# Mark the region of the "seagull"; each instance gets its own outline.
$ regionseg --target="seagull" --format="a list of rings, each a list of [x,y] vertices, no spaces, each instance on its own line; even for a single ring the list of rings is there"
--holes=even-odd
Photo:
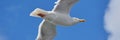
[[[69,13],[71,7],[74,6],[72,5],[79,1],[80,0],[56,0],[58,1],[54,3],[56,4],[52,10],[53,11],[48,11],[38,8],[35,9],[35,10],[30,13],[30,16],[41,18],[44,20],[40,23],[38,33],[38,35],[36,39],[37,40],[53,40],[54,36],[55,38],[56,32],[56,25],[70,26],[81,22],[85,22],[85,20],[84,19],[80,19],[75,17],[71,17],[70,15],[70,11]]]

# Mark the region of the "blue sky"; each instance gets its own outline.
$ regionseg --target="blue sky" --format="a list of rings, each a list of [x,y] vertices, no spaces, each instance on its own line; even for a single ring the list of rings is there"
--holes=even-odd
[[[0,12],[0,36],[4,38],[2,39],[11,40],[34,40],[36,38],[39,24],[42,20],[41,18],[37,18],[29,16],[30,13],[36,8],[40,8],[50,11],[48,10],[52,10],[53,6],[55,5],[54,2],[58,0],[0,0],[0,6],[1,4],[0,9],[1,9]],[[73,6],[71,10],[71,16],[75,17],[82,18],[86,19],[86,22],[82,23],[79,23],[75,25],[71,26],[64,26],[58,25],[57,28],[57,34],[54,40],[107,40],[108,35],[109,35],[104,29],[104,19],[105,9],[106,9],[109,2],[109,0],[81,0]]]

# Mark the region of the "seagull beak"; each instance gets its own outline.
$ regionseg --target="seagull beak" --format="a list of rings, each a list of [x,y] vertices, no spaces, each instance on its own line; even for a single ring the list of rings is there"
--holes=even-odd
[[[85,20],[83,19],[81,19],[80,22],[85,22]]]

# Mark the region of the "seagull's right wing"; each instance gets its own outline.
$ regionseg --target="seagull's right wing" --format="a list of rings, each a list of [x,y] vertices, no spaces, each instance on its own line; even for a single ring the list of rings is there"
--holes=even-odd
[[[53,40],[53,39],[56,34],[56,25],[52,23],[48,22],[50,21],[43,20],[40,24],[38,32],[38,35],[36,40]]]
[[[53,9],[52,11],[55,12],[65,13],[69,13],[70,9],[74,3],[75,3],[79,0],[57,0],[59,1],[55,2],[56,4]]]

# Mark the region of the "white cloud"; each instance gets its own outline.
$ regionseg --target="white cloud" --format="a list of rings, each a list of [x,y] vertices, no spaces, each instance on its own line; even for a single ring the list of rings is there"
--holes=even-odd
[[[110,2],[108,6],[109,7],[107,11],[106,10],[105,19],[105,29],[108,30],[106,31],[110,33],[108,40],[120,40],[120,0],[110,0]]]

